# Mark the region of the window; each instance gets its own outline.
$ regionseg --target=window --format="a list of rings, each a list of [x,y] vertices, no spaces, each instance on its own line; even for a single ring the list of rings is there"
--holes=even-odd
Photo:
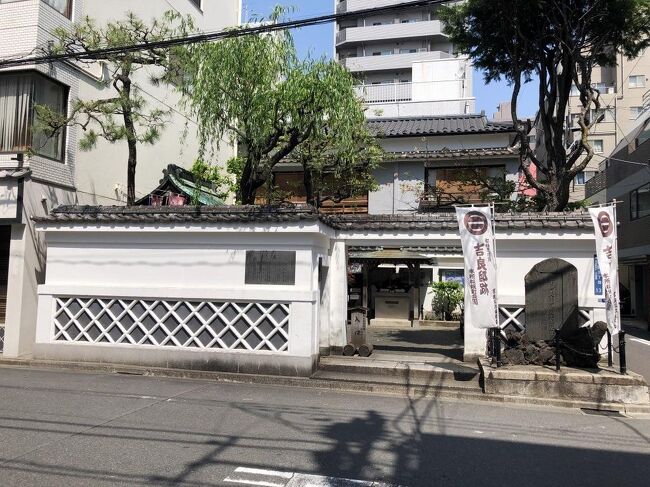
[[[417,49],[413,48],[401,48],[399,52],[402,54],[417,53]]]
[[[595,140],[591,140],[590,142],[592,146],[595,153],[603,153],[604,151],[604,144],[602,139],[597,139]]]
[[[635,120],[643,113],[644,109],[645,108],[641,106],[637,106],[635,107],[630,107],[630,118],[631,120]]]
[[[644,75],[636,75],[632,76],[629,76],[629,88],[641,88],[645,87],[645,83],[646,79]]]
[[[644,128],[641,131],[636,139],[636,144],[635,144],[637,148],[641,145],[649,140],[650,140],[650,119],[645,122]]]
[[[592,109],[591,112],[591,120],[596,120],[603,116],[599,123],[609,122],[613,122],[614,120],[613,114],[611,110],[606,108],[602,108],[598,110]]]
[[[202,10],[202,0],[190,0],[190,4],[191,3],[197,8],[200,10]]]
[[[579,185],[583,185],[588,181],[594,177],[595,173],[594,171],[580,171],[576,176],[574,180],[574,184]]]
[[[60,13],[70,19],[72,15],[72,0],[41,0],[45,3]]]
[[[650,182],[631,192],[630,197],[630,208],[631,220],[639,219],[650,215]]]
[[[245,284],[278,285],[295,285],[296,252],[288,251],[246,251],[245,274]]]
[[[38,154],[56,160],[63,161],[65,132],[61,132],[52,137],[48,137],[33,130],[36,120],[34,105],[46,105],[61,113],[65,113],[67,104],[67,88],[37,73],[19,73],[17,74],[0,74],[0,152],[23,152],[31,148]]]
[[[376,26],[381,26],[382,24],[382,22],[373,22],[373,24],[371,25]]]

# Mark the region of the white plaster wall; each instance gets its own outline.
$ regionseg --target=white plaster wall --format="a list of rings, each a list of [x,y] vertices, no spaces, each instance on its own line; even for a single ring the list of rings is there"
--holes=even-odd
[[[280,302],[290,304],[289,351],[275,354],[280,361],[284,357],[302,359],[300,370],[308,370],[318,353],[322,291],[318,278],[318,263],[321,257],[325,266],[331,263],[327,230],[321,234],[319,224],[309,226],[288,224],[281,226],[247,226],[245,231],[238,225],[210,226],[135,226],[108,227],[60,226],[46,231],[48,246],[48,264],[45,284],[39,287],[39,322],[35,348],[41,357],[76,358],[75,351],[84,346],[101,348],[88,348],[87,357],[103,358],[107,345],[53,342],[52,312],[54,297],[101,297],[209,301]],[[295,285],[245,285],[245,256],[247,250],[287,250],[296,252]],[[135,349],[152,357],[151,349],[164,349],[169,352],[190,353],[196,349],[160,347],[109,345],[114,348],[128,350],[126,361],[133,364]],[[213,354],[222,354],[222,360],[230,355],[269,356],[270,352],[249,352],[241,350],[200,350],[201,356],[189,355],[190,360],[200,360]],[[67,356],[66,351],[71,345],[73,350]],[[330,330],[326,320],[323,329]]]

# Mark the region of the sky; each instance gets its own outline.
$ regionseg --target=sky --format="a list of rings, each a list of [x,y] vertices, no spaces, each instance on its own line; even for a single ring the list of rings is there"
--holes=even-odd
[[[267,16],[278,3],[296,9],[288,15],[293,19],[297,19],[331,14],[333,12],[334,0],[243,0],[244,10],[244,22],[254,17]],[[323,56],[331,58],[333,54],[334,24],[329,24],[302,28],[293,31],[295,42],[301,57],[309,56],[317,58]],[[484,110],[487,116],[491,118],[501,101],[509,101],[511,97],[511,89],[504,81],[485,84],[481,73],[476,71],[474,75],[474,94],[476,98],[476,111],[480,112]],[[537,89],[534,82],[523,87],[520,97],[518,115],[522,118],[535,115],[536,109],[536,93]]]

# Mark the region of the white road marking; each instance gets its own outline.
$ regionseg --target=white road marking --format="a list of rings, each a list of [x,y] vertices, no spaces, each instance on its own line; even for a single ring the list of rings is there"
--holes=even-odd
[[[650,346],[650,341],[642,339],[636,338],[630,338],[630,340],[636,342],[646,345]]]
[[[267,487],[329,487],[335,485],[338,487],[391,487],[390,484],[379,482],[365,481],[295,473],[243,467],[238,467],[230,476],[224,479],[225,482],[252,486]]]

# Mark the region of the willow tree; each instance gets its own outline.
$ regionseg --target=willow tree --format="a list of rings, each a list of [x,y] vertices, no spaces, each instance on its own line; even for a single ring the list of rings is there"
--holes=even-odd
[[[520,160],[527,180],[545,202],[545,210],[563,210],[568,204],[571,183],[577,174],[584,170],[595,154],[588,137],[598,122],[601,105],[600,92],[592,85],[592,73],[596,66],[615,66],[619,52],[632,59],[650,44],[650,0],[468,0],[464,3],[443,7],[440,13],[446,32],[459,51],[469,56],[476,67],[484,71],[487,82],[505,78],[512,86],[512,116],[518,136]],[[517,107],[522,84],[530,81],[535,76],[539,77],[538,118],[544,142],[531,149],[527,136],[531,129],[530,123],[519,120]],[[578,90],[581,110],[578,116],[579,136],[568,150],[566,136],[568,106],[572,85]],[[532,165],[537,167],[538,177],[533,176]]]
[[[290,32],[281,32],[236,36],[219,42],[190,46],[185,64],[188,73],[183,91],[185,101],[197,122],[202,158],[208,159],[224,139],[237,144],[242,148],[240,157],[230,163],[229,168],[236,176],[236,199],[243,204],[254,204],[257,191],[271,181],[274,167],[294,156],[299,148],[304,147],[318,157],[326,152],[338,154],[328,160],[332,167],[318,166],[332,174],[348,177],[356,181],[367,180],[369,165],[356,165],[357,172],[343,169],[357,163],[358,158],[338,157],[355,150],[356,135],[363,133],[365,121],[361,103],[355,95],[353,77],[336,62],[320,60],[299,60]],[[270,22],[277,20],[282,11],[276,11]]]
[[[70,114],[61,114],[46,106],[37,106],[37,128],[50,136],[66,126],[79,126],[83,131],[80,143],[81,150],[92,150],[100,138],[112,143],[125,141],[128,149],[127,164],[127,204],[132,205],[135,201],[137,150],[139,144],[153,145],[160,138],[161,132],[169,120],[171,109],[149,108],[140,88],[140,83],[146,80],[156,83],[163,81],[174,82],[182,78],[179,64],[181,48],[164,49],[155,46],[155,42],[185,35],[194,29],[191,18],[184,18],[171,11],[147,24],[130,11],[124,20],[110,22],[103,26],[98,25],[92,18],[86,17],[69,28],[59,27],[52,32],[55,42],[47,48],[49,54],[82,53],[91,53],[98,50],[111,49],[110,53],[97,55],[93,54],[76,62],[81,64],[92,65],[100,61],[105,69],[101,84],[112,91],[113,96],[72,100]],[[121,48],[134,45],[143,46],[136,50],[122,50]],[[146,68],[150,68],[142,76],[137,74]]]

